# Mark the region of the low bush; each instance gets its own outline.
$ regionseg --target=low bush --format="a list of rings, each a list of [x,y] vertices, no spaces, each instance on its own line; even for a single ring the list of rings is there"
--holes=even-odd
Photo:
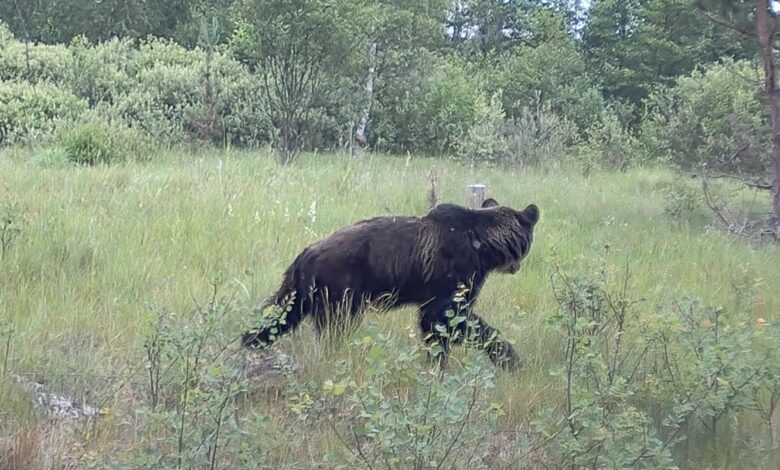
[[[129,159],[143,160],[147,153],[147,145],[142,135],[136,130],[123,126],[121,122],[115,123],[108,121],[101,122],[94,118],[85,120],[62,132],[59,137],[61,147],[67,161],[80,165],[110,164],[123,162]]]
[[[106,129],[100,126],[92,124],[88,124],[79,126],[66,132],[63,138],[63,142],[68,160],[74,163],[81,164],[94,165],[100,163],[112,163],[120,160],[124,160],[124,156],[121,151],[113,142],[114,136]]]
[[[380,331],[374,326],[368,336],[353,341],[352,345],[358,353],[354,357],[339,363],[339,372],[335,379],[323,382],[323,390],[331,405],[330,428],[350,453],[352,462],[372,468],[381,463],[390,468],[466,468],[485,459],[491,441],[490,436],[497,428],[499,419],[503,413],[500,406],[491,401],[490,395],[495,385],[495,368],[480,351],[468,354],[457,365],[451,360],[446,371],[441,376],[431,362],[424,360],[428,354],[435,356],[436,350],[408,344]],[[364,372],[358,376],[353,373],[359,363]]]
[[[41,143],[51,139],[57,130],[75,121],[88,107],[88,103],[69,92],[54,84],[47,82],[40,82],[34,85],[19,81],[0,81],[0,146],[16,144]]]
[[[767,345],[777,334],[777,328],[742,311],[726,311],[689,297],[668,301],[649,311],[632,292],[629,270],[619,277],[613,276],[604,266],[586,269],[594,275],[574,275],[555,270],[553,283],[558,309],[549,319],[549,325],[562,336],[563,359],[551,372],[557,379],[561,405],[542,410],[534,422],[535,434],[521,445],[530,450],[524,458],[543,451],[546,464],[554,467],[599,468],[671,468],[679,461],[680,444],[687,441],[717,443],[716,437],[728,432],[728,422],[734,417],[756,412],[767,425],[769,437],[773,439],[772,416],[780,396],[776,357],[778,349]],[[741,298],[750,298],[751,282],[746,282],[735,289]]]

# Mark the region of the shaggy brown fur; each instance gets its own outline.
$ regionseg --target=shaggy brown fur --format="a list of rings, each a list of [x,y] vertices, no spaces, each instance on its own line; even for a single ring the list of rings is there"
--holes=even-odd
[[[371,218],[346,227],[304,249],[287,270],[279,290],[266,301],[286,312],[281,322],[267,316],[263,326],[245,333],[241,342],[249,348],[270,344],[281,335],[295,329],[306,315],[313,315],[318,333],[327,327],[345,325],[345,317],[357,317],[366,306],[379,303],[390,309],[412,304],[419,307],[420,326],[428,342],[436,341],[444,348],[444,359],[451,343],[461,342],[466,332],[466,323],[450,327],[447,315],[448,311],[465,312],[476,333],[476,339],[484,344],[493,363],[512,368],[519,366],[516,354],[510,344],[497,339],[498,332],[471,310],[486,279],[491,272],[515,274],[529,251],[533,240],[533,230],[539,218],[539,210],[533,203],[521,211],[499,205],[494,199],[487,199],[481,209],[473,210],[451,204],[440,204],[421,217],[404,216]],[[457,306],[453,297],[466,286],[465,304]],[[442,335],[437,326],[443,327],[450,335]]]

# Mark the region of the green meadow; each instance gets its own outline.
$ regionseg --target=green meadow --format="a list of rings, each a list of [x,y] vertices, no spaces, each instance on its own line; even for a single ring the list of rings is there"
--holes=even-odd
[[[0,447],[4,468],[143,468],[173,452],[182,430],[148,412],[150,366],[146,346],[161,311],[175,313],[179,325],[197,328],[195,309],[213,300],[214,282],[219,279],[219,295],[232,299],[209,336],[229,352],[212,356],[210,366],[221,368],[220,356],[248,362],[260,354],[240,351],[236,340],[257,320],[250,308],[275,290],[286,267],[302,248],[350,222],[383,214],[424,214],[428,208],[429,175],[434,174],[437,201],[463,203],[467,184],[482,182],[499,202],[520,209],[533,202],[542,210],[531,252],[518,274],[490,276],[476,310],[515,344],[525,369],[515,374],[495,370],[495,384],[478,399],[502,409],[484,443],[493,460],[475,457],[469,467],[541,468],[545,450],[522,447],[532,424],[544,409],[562,409],[565,384],[552,371],[566,363],[565,339],[551,324],[560,308],[553,289],[556,271],[591,277],[606,273],[617,283],[630,271],[624,292],[639,302],[632,308],[640,319],[687,295],[741,319],[748,330],[773,327],[780,309],[780,254],[777,247],[735,237],[716,227],[706,207],[697,203],[680,217],[673,216],[675,187],[698,185],[695,180],[680,180],[667,170],[648,168],[619,172],[596,172],[586,176],[574,171],[469,166],[459,161],[379,155],[351,158],[336,154],[305,154],[296,164],[281,166],[265,152],[166,153],[150,161],[82,167],[53,163],[43,151],[9,150],[0,155],[0,206],[9,227],[0,265]],[[334,345],[318,341],[309,322],[273,346],[295,365],[283,374],[252,381],[236,396],[236,413],[258,417],[239,432],[234,429],[203,459],[172,458],[173,466],[193,468],[242,468],[246,458],[262,468],[366,468],[365,461],[330,430],[336,415],[317,410],[318,394],[339,376],[339,364],[349,360],[349,375],[359,382],[370,374],[357,343],[384,333],[407,349],[421,346],[414,309],[367,313],[358,329]],[[704,426],[710,418],[692,418],[681,433],[686,439],[668,446],[676,463],[681,468],[757,468],[777,466],[772,422],[768,427],[752,404],[726,409],[714,431]],[[69,425],[40,411],[25,384],[31,382],[101,409],[101,417],[92,423]],[[378,458],[375,468],[422,468],[426,466]],[[219,421],[203,420],[194,434],[212,432]],[[648,414],[664,415],[666,402],[647,405]],[[593,462],[592,468],[629,467],[629,463]],[[460,468],[466,461],[444,460],[442,468]],[[457,347],[454,356],[465,359],[469,352]],[[626,397],[647,404],[650,396]],[[420,392],[410,385],[400,395]],[[626,328],[627,346],[634,331]]]

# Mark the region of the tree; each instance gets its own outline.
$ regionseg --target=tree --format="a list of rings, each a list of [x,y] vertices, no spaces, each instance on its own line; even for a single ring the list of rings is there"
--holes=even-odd
[[[764,91],[769,112],[771,125],[772,161],[772,169],[769,181],[758,185],[754,180],[751,184],[772,191],[772,210],[771,227],[776,237],[780,228],[780,90],[777,83],[777,66],[774,55],[776,47],[775,41],[779,25],[777,3],[770,0],[728,0],[694,0],[694,4],[704,15],[715,23],[730,30],[755,39],[762,59],[764,74]]]
[[[395,80],[396,73],[408,75],[410,69],[420,57],[419,51],[436,49],[444,40],[444,18],[447,4],[445,0],[383,0],[374,2],[364,10],[365,29],[369,30],[369,41],[363,66],[365,73],[363,92],[363,103],[359,115],[354,139],[359,149],[368,144],[368,128],[377,95],[381,96],[388,79]]]
[[[659,85],[669,85],[678,77],[689,73],[697,66],[728,57],[738,60],[750,56],[752,52],[745,42],[730,32],[716,31],[712,24],[696,14],[696,10],[689,0],[595,0],[583,33],[583,47],[593,69],[602,79],[603,91],[606,97],[631,103],[638,111],[652,89]]]
[[[531,27],[530,22],[534,12],[539,9],[528,0],[463,0],[454,2],[451,8],[447,24],[453,42],[469,45],[468,50],[474,51],[483,56],[501,52],[517,44],[531,39]]]
[[[594,121],[594,117],[604,106],[604,101],[596,86],[597,82],[589,71],[587,63],[579,52],[575,41],[567,35],[563,16],[559,13],[544,10],[536,15],[535,35],[539,43],[531,45],[519,45],[498,55],[491,67],[479,66],[491,75],[486,81],[486,88],[490,94],[501,92],[503,107],[508,117],[517,119],[528,110],[547,106],[558,115],[576,124],[581,131],[585,131]]]
[[[593,5],[583,36],[584,49],[593,67],[601,77],[605,95],[610,98],[623,98],[632,101],[633,97],[639,95],[634,88],[633,70],[635,69],[630,39],[638,22],[638,14],[639,4],[638,0],[596,0]]]
[[[357,21],[361,16],[358,3],[342,0],[243,0],[235,20],[237,27],[231,39],[231,45],[237,57],[248,65],[263,83],[263,108],[276,132],[272,143],[284,164],[293,162],[303,148],[313,110],[328,101],[328,92],[332,83],[351,73],[356,52],[363,49],[366,37]]]
[[[533,0],[533,3],[537,3],[554,11],[562,13],[565,17],[568,30],[575,35],[580,33],[583,26],[586,20],[587,12],[589,8],[590,1],[578,0]]]
[[[408,134],[408,121],[404,122],[410,110],[406,106],[407,102],[419,109],[424,101],[423,97],[428,83],[433,76],[439,58],[437,52],[443,50],[446,44],[445,23],[449,0],[382,0],[372,2],[367,14],[363,16],[370,34],[370,43],[364,52],[366,60],[362,63],[363,77],[361,95],[363,100],[355,136],[357,145],[368,144],[375,148],[384,142],[394,149],[399,142],[414,140],[414,136]]]
[[[173,37],[179,25],[191,21],[190,0],[173,0],[161,2],[153,0],[11,0],[0,2],[0,19],[6,21],[17,36],[29,35],[31,41],[54,42],[68,42],[74,37],[82,35],[93,41],[104,40],[119,36],[141,38],[151,35],[168,38]]]

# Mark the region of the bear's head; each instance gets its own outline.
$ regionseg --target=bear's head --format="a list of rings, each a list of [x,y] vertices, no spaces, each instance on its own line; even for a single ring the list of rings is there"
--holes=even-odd
[[[519,211],[507,206],[501,206],[494,198],[486,198],[481,207],[485,209],[500,212],[500,224],[508,229],[497,232],[505,235],[505,239],[500,241],[507,246],[505,262],[495,270],[500,273],[513,274],[519,271],[522,262],[528,254],[532,245],[534,228],[539,220],[540,212],[538,207],[534,204],[530,204],[524,209]]]

